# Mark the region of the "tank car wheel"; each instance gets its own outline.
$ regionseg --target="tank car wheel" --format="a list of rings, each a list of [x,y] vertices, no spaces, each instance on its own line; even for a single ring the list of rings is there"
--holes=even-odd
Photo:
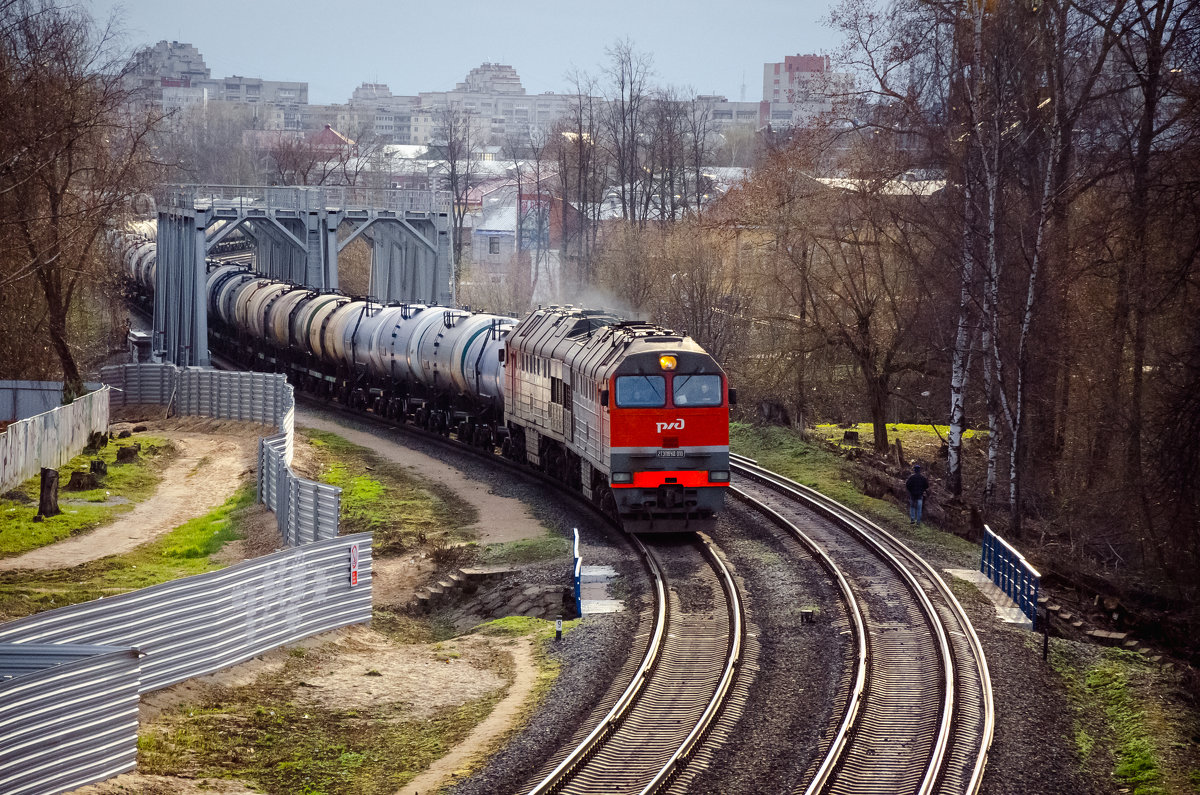
[[[513,458],[512,444],[510,438],[504,438],[501,444],[501,455],[508,460]]]

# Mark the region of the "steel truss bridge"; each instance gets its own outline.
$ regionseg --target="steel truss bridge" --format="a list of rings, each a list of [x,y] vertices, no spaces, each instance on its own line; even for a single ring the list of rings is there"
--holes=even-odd
[[[164,360],[180,365],[208,366],[206,288],[206,262],[210,253],[238,231],[251,241],[256,257],[256,269],[265,277],[322,290],[338,289],[338,254],[356,238],[365,238],[372,246],[370,297],[383,302],[416,302],[449,305],[453,302],[451,287],[453,267],[450,240],[451,198],[449,192],[325,187],[170,186],[159,198],[154,307],[154,350],[163,352]]]

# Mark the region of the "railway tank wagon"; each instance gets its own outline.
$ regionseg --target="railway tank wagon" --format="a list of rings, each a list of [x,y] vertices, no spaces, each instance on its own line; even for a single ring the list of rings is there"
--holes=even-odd
[[[715,360],[690,338],[645,323],[625,323],[607,313],[571,309],[534,311],[508,335],[505,418],[509,434],[504,452],[554,474],[593,500],[631,532],[705,531],[713,528],[729,482],[729,404],[732,396],[725,374]]]

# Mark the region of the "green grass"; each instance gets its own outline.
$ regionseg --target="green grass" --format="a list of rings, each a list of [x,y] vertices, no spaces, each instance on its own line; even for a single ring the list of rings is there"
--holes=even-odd
[[[318,647],[287,657],[281,668],[258,678],[254,683],[237,687],[211,685],[201,689],[194,702],[165,712],[139,733],[138,771],[153,775],[223,778],[244,781],[268,793],[392,794],[466,737],[490,712],[503,695],[501,688],[458,706],[444,708],[429,715],[420,715],[401,702],[384,702],[369,707],[347,708],[319,704],[306,697],[308,682],[340,661],[336,653]],[[456,659],[456,651],[435,649],[438,660]],[[365,670],[363,676],[388,675],[381,671]],[[505,669],[501,678],[511,679],[511,670]]]
[[[571,541],[559,535],[549,533],[539,537],[486,545],[478,551],[478,559],[481,565],[517,565],[551,560],[571,554]]]
[[[501,696],[499,692],[455,707],[441,709],[428,718],[414,718],[394,704],[365,710],[335,709],[310,704],[298,705],[283,687],[275,687],[264,692],[222,688],[209,702],[177,710],[164,724],[142,732],[139,737],[138,769],[145,774],[221,778],[246,781],[269,793],[391,795],[463,739],[489,713]]]
[[[1089,650],[1085,655],[1064,642],[1052,645],[1051,664],[1067,685],[1074,711],[1074,743],[1082,764],[1108,766],[1110,774],[1132,795],[1161,795],[1195,785],[1194,781],[1185,785],[1182,780],[1193,778],[1193,774],[1173,773],[1166,761],[1165,744],[1182,733],[1171,715],[1162,708],[1160,699],[1150,697],[1158,670],[1140,654],[1117,649]]]
[[[794,430],[776,426],[760,426],[734,421],[730,426],[731,448],[733,452],[753,458],[762,466],[788,477],[833,499],[873,520],[889,525],[907,538],[922,542],[939,544],[961,554],[978,553],[977,545],[935,528],[927,522],[915,528],[908,524],[907,506],[891,500],[871,497],[863,494],[856,479],[857,473],[854,464],[832,450],[810,443]],[[928,426],[911,426],[928,430]]]
[[[14,556],[71,537],[112,521],[152,495],[161,480],[161,471],[173,448],[167,440],[156,437],[136,437],[142,448],[138,461],[120,465],[115,464],[117,444],[109,444],[97,454],[80,454],[60,469],[60,486],[59,497],[61,514],[37,522],[33,521],[38,511],[40,477],[30,478],[0,499],[0,557]],[[74,470],[87,471],[95,457],[107,462],[109,473],[101,478],[101,488],[85,491],[69,492],[64,490]],[[106,505],[81,505],[64,502],[79,500],[92,503],[102,503],[113,498],[124,498],[127,503]]]
[[[240,526],[256,501],[254,485],[246,484],[222,505],[205,515],[190,521],[157,540],[138,547],[127,554],[112,556],[69,569],[45,571],[20,571],[0,573],[0,620],[6,620],[54,608],[83,602],[222,568],[225,564],[215,562],[210,557],[230,541],[242,537]]]
[[[949,426],[943,425],[896,423],[887,423],[889,442],[898,438],[905,447],[911,445],[924,446],[936,438],[939,443],[948,436]],[[859,445],[873,445],[874,429],[873,423],[858,423],[853,425],[819,424],[810,429],[812,433],[824,439],[849,446],[855,443],[844,441],[845,431],[857,431],[859,435]],[[987,432],[968,429],[963,432],[963,439],[986,438]]]
[[[341,521],[343,534],[368,531],[374,533],[374,553],[381,555],[395,555],[420,546],[443,547],[469,540],[466,528],[477,521],[477,510],[443,485],[422,479],[383,459],[368,449],[351,443],[335,434],[303,428],[300,432],[312,446],[323,469],[318,479],[322,482],[342,488]]]
[[[1085,683],[1088,693],[1104,712],[1111,729],[1117,763],[1113,774],[1119,781],[1133,788],[1134,795],[1159,795],[1166,791],[1161,788],[1162,777],[1147,716],[1131,686],[1131,677],[1138,675],[1141,657],[1126,653],[1116,653],[1123,655],[1107,654],[1101,662],[1087,672]]]
[[[562,661],[553,654],[556,622],[521,616],[509,616],[479,625],[471,632],[502,637],[531,637],[533,641],[534,660],[537,667],[537,673],[530,699],[526,702],[520,715],[514,722],[514,728],[523,725],[549,694],[561,671]],[[582,624],[582,619],[563,621],[562,629],[564,637]]]

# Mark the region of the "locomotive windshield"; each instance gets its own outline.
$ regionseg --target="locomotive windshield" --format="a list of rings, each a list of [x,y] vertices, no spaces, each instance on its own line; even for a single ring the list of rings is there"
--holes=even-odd
[[[666,400],[666,380],[664,376],[650,375],[628,375],[616,377],[616,403],[618,407],[631,408],[664,407]]]
[[[673,401],[676,406],[718,406],[722,404],[721,383],[721,377],[717,375],[698,375],[676,374],[673,379]]]

